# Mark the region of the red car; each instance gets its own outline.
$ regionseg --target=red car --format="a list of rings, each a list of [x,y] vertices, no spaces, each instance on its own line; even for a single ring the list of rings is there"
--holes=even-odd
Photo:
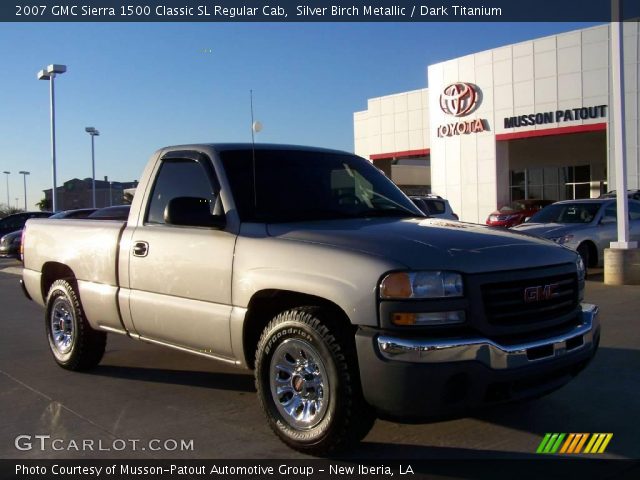
[[[492,226],[509,228],[520,224],[533,215],[538,211],[548,205],[555,202],[551,200],[544,200],[531,199],[527,200],[521,200],[515,201],[510,205],[503,206],[499,210],[492,212],[486,220],[486,224]]]

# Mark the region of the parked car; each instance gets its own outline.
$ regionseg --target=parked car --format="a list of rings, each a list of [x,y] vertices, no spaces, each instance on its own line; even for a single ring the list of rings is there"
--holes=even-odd
[[[486,220],[486,224],[492,226],[509,228],[523,223],[541,209],[553,203],[553,201],[549,200],[528,199],[515,201],[509,205],[504,206],[490,214]]]
[[[81,209],[67,210],[56,213],[49,218],[56,219],[66,219],[83,218],[87,217],[97,210],[96,208],[85,208]]]
[[[108,331],[255,370],[256,396],[274,433],[286,444],[307,454],[324,455],[365,437],[378,412],[388,416],[431,416],[483,405],[541,395],[561,387],[588,364],[598,348],[600,333],[597,306],[583,303],[584,267],[578,254],[545,240],[474,224],[423,218],[417,207],[367,160],[346,152],[283,145],[203,144],[165,147],[152,156],[142,176],[127,222],[33,220],[25,226],[23,284],[25,295],[44,307],[47,342],[55,362],[68,370],[86,370],[97,366],[104,354]]]
[[[425,196],[410,196],[410,198],[419,209],[429,217],[441,218],[455,220],[459,219],[458,215],[454,213],[448,201],[448,200],[436,195],[427,195]]]
[[[99,209],[87,217],[93,220],[99,219],[100,220],[127,220],[129,213],[130,209],[130,205],[119,205],[115,206],[106,207]]]
[[[0,237],[1,237],[11,232],[22,229],[29,218],[46,218],[52,215],[52,212],[40,211],[34,211],[32,212],[23,212],[10,215],[0,219]]]
[[[549,239],[574,250],[579,253],[586,267],[603,266],[604,249],[609,247],[610,242],[615,241],[617,237],[616,199],[585,199],[583,200],[571,200],[558,202],[544,208],[534,215],[527,223],[517,226],[513,230]],[[640,202],[635,200],[629,200],[630,234],[631,240],[640,240]]]
[[[627,192],[628,198],[640,201],[640,190],[634,189],[636,190],[627,190]],[[616,192],[617,191],[613,190],[603,194],[598,198],[616,198]]]
[[[23,227],[21,229],[8,233],[0,238],[0,257],[5,257],[18,256],[20,252]],[[84,218],[96,210],[92,208],[80,209],[62,211],[52,215],[51,212],[44,212],[46,217],[55,219]],[[40,217],[31,217],[34,218],[42,218]]]
[[[0,257],[8,257],[17,256],[20,250],[22,230],[16,230],[18,231],[11,232],[5,235],[0,238]]]

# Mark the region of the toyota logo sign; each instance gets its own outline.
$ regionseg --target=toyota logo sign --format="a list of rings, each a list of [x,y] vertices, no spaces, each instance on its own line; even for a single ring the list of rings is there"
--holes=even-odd
[[[443,112],[453,116],[460,117],[471,113],[477,104],[478,96],[477,87],[471,83],[463,82],[456,82],[445,87],[440,97],[440,106]]]

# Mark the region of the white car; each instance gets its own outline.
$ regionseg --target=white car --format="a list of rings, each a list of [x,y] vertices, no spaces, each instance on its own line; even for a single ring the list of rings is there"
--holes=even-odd
[[[610,242],[617,240],[617,230],[616,201],[614,197],[606,199],[590,199],[561,201],[548,206],[533,215],[529,221],[523,224],[513,227],[512,230],[549,239],[577,251],[581,256],[586,267],[591,267],[603,266],[604,249],[609,247]],[[640,240],[640,202],[629,199],[629,206],[630,234],[631,240]]]
[[[448,201],[437,195],[427,195],[423,196],[410,196],[410,198],[419,209],[429,217],[449,219],[452,220],[459,220],[458,215],[454,213]]]

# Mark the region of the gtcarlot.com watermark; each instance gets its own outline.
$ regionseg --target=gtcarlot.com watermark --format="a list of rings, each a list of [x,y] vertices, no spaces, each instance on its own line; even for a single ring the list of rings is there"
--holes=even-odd
[[[136,451],[181,452],[194,450],[194,440],[177,439],[151,439],[147,440],[118,438],[112,439],[77,439],[57,438],[50,435],[34,435],[24,434],[16,436],[14,443],[16,449],[22,451],[64,451],[93,452]]]

